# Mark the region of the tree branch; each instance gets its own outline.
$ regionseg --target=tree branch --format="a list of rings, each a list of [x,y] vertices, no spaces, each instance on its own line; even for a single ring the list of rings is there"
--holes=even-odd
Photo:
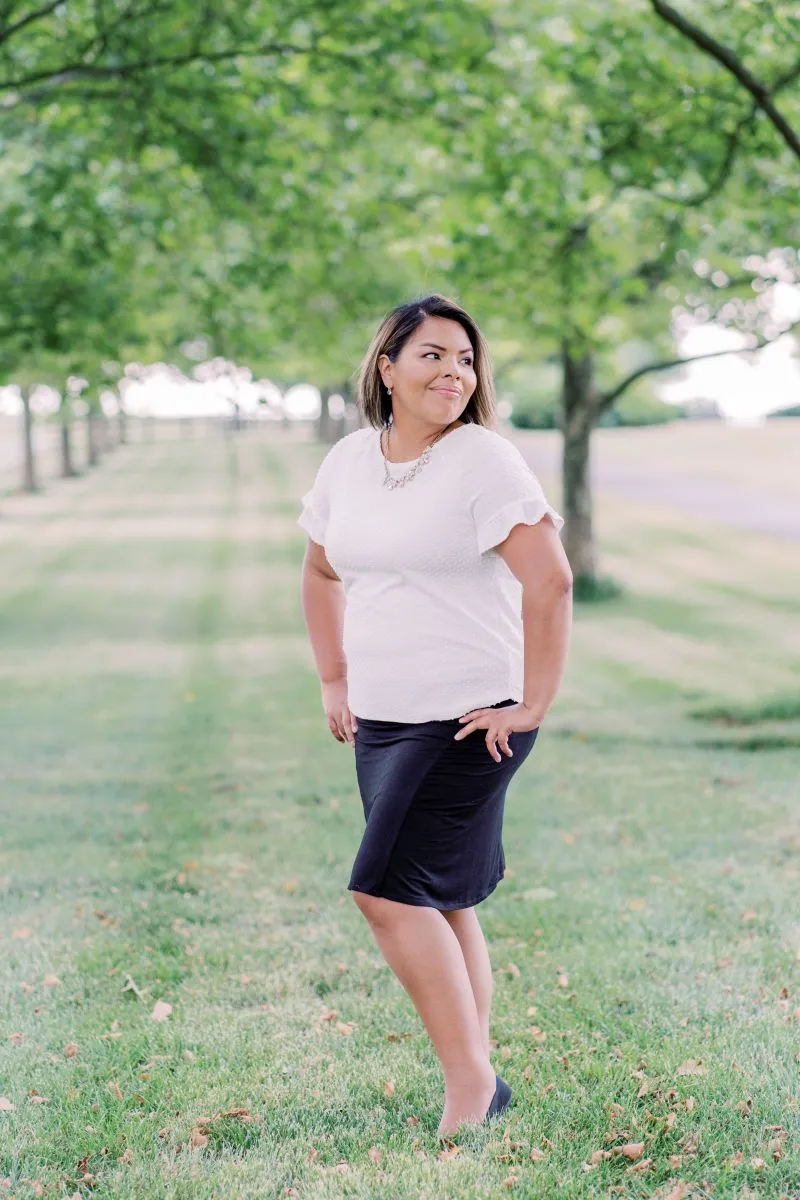
[[[55,85],[70,82],[74,79],[89,79],[128,78],[165,67],[178,67],[188,65],[199,60],[206,62],[219,62],[238,57],[256,57],[287,53],[304,54],[313,52],[313,48],[279,43],[269,43],[256,47],[239,47],[217,52],[200,51],[145,61],[120,64],[116,66],[97,66],[78,62],[57,68],[39,72],[20,78],[0,82],[0,90],[15,91],[46,80]],[[339,58],[352,67],[354,57],[325,50],[322,54],[328,58]]]
[[[693,356],[676,358],[649,364],[636,370],[623,379],[612,391],[601,394],[597,411],[603,413],[609,410],[620,396],[636,381],[647,374],[658,372],[699,361],[735,354],[756,352],[778,341],[782,337],[800,327],[800,322],[796,322],[773,339],[760,339],[758,345],[751,347],[740,347]]]
[[[732,51],[691,22],[664,0],[650,0],[655,13],[731,73],[753,98],[756,104],[765,114],[799,160],[800,158],[800,138],[771,100],[771,90],[756,79]]]
[[[27,25],[45,17],[55,10],[64,0],[53,0],[42,8],[26,15],[13,24],[0,31],[0,46],[12,36]]]

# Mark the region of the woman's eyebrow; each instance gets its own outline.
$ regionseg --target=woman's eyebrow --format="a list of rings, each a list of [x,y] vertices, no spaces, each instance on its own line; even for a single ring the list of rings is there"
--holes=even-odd
[[[420,346],[429,346],[436,349],[441,351],[446,352],[446,347],[441,346],[433,343],[421,343]],[[461,354],[469,353],[473,353],[472,347],[468,347],[468,348],[459,352]]]

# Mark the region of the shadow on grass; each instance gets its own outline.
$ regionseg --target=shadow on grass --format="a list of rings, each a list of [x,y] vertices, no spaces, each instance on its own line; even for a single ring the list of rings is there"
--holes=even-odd
[[[727,740],[723,739],[697,741],[697,745],[703,748],[725,750],[733,750],[754,753],[758,752],[800,748],[800,733],[783,735],[757,735],[744,738]]]
[[[690,714],[694,719],[723,725],[736,726],[749,726],[769,721],[800,720],[800,693],[787,695],[778,695],[748,704],[731,705],[722,704],[695,709]]]
[[[573,582],[573,595],[576,602],[582,604],[602,604],[621,598],[624,593],[622,586],[610,576],[596,576],[592,574],[584,573],[576,576]]]

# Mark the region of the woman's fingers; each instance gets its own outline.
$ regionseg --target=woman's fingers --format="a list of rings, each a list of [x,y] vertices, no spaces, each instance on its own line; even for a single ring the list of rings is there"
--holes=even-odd
[[[341,717],[341,723],[345,739],[352,745],[354,742],[354,734],[356,728],[353,717],[349,709],[343,710]]]
[[[339,714],[329,714],[328,719],[329,730],[338,741],[347,742],[354,745],[358,725],[355,717],[349,709],[345,708]]]
[[[501,761],[501,757],[496,747],[495,742],[497,735],[493,734],[490,729],[486,737],[486,744],[489,752],[495,761],[499,762]]]
[[[487,718],[476,718],[454,735],[454,740],[461,740],[480,728],[487,728],[485,739],[487,748],[495,761],[501,761],[501,756],[497,748],[497,742],[504,754],[508,757],[513,757],[513,751],[510,746],[508,740],[511,731],[496,728],[489,718],[489,725],[485,725]]]

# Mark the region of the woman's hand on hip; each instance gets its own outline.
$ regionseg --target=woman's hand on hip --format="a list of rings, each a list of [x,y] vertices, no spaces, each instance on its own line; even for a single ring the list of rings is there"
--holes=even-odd
[[[485,741],[489,752],[496,761],[501,762],[501,756],[497,749],[498,745],[504,754],[509,757],[514,756],[508,742],[509,734],[516,732],[530,732],[539,727],[542,718],[523,703],[519,703],[499,708],[485,708],[473,710],[457,719],[465,725],[454,735],[454,740],[460,740],[479,729],[487,729]]]
[[[347,679],[343,678],[321,684],[322,702],[329,729],[335,738],[341,742],[348,742],[354,746],[354,736],[357,729],[357,722],[348,705]]]

